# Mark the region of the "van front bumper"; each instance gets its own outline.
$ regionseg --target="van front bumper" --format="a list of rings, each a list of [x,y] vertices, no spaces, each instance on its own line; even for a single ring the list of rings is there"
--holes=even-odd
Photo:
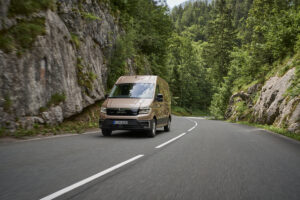
[[[100,129],[119,130],[150,130],[152,127],[152,120],[145,120],[127,119],[109,119],[101,120],[100,118],[99,123],[99,125]]]

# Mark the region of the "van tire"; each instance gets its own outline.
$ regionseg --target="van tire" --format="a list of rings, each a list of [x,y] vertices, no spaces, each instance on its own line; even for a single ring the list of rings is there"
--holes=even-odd
[[[165,132],[169,132],[170,130],[171,123],[171,119],[169,117],[168,122],[166,126],[164,126],[164,130]]]
[[[149,138],[150,137],[152,138],[155,137],[156,133],[156,120],[154,119],[153,118],[151,126],[151,130],[149,130],[147,134]]]
[[[102,135],[105,136],[111,136],[112,130],[106,129],[102,129]]]

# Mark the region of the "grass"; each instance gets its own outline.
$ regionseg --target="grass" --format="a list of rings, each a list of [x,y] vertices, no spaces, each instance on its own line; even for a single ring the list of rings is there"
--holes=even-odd
[[[97,20],[101,21],[101,18],[97,16],[94,15],[94,14],[86,12],[80,12],[81,16],[86,19],[89,20]]]
[[[62,123],[62,124],[54,126],[46,126],[35,124],[32,129],[28,130],[24,129],[19,129],[13,133],[7,134],[2,134],[2,136],[11,136],[17,138],[21,138],[31,136],[35,136],[39,135],[46,136],[63,134],[70,133],[79,134],[77,133],[82,133],[86,130],[90,129],[91,128],[96,128],[98,127],[98,123],[94,122],[95,123],[89,122],[91,123],[81,122],[76,122],[66,121]]]
[[[9,96],[5,96],[4,99],[4,101],[3,108],[5,112],[9,112],[12,106],[12,101]]]
[[[293,139],[300,141],[300,134],[296,134],[289,131],[285,129],[276,127],[272,125],[266,125],[251,123],[244,121],[240,121],[236,122],[236,123],[260,128],[271,131],[275,133],[280,134]]]
[[[19,23],[9,29],[0,31],[0,49],[7,53],[17,50],[22,53],[25,49],[29,49],[32,45],[36,39],[37,36],[46,34],[45,33],[45,18],[34,18],[31,20],[27,21],[25,20],[19,21]]]
[[[16,15],[25,15],[27,16],[35,12],[37,12],[41,10],[54,9],[56,4],[56,1],[54,0],[11,0],[10,3],[9,12],[9,16],[12,17]]]
[[[92,90],[93,88],[93,84],[97,77],[97,75],[96,74],[92,72],[88,72],[87,68],[88,68],[87,66],[83,65],[83,60],[81,58],[77,58],[77,74],[78,84],[83,87],[89,90]]]
[[[62,102],[64,102],[66,98],[65,94],[62,94],[56,93],[52,95],[50,100],[47,104],[47,106],[48,108],[52,106],[53,105],[58,105]]]
[[[56,94],[52,95],[50,101],[46,104],[47,105],[39,108],[39,113],[45,112],[46,111],[53,105],[59,105],[60,103],[65,101],[66,99],[66,97],[64,93],[60,94],[61,93],[54,93]]]
[[[73,33],[71,33],[71,42],[75,45],[76,49],[79,49],[80,45],[80,41],[79,36]]]
[[[294,78],[293,78],[291,86],[289,87],[286,93],[286,95],[291,95],[289,96],[295,97],[300,95],[300,58],[298,58],[298,60],[296,64],[296,69]]]

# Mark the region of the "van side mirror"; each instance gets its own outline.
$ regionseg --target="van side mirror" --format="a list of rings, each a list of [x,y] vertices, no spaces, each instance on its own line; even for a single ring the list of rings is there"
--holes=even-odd
[[[157,94],[156,100],[159,102],[163,102],[163,95],[161,94]]]
[[[105,99],[109,98],[108,97],[108,94],[105,94]]]

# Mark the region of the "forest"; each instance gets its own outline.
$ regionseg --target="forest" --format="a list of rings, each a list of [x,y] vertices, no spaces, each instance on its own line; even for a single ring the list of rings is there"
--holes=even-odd
[[[120,22],[126,33],[118,39],[115,52],[110,63],[109,89],[119,76],[126,73],[126,59],[132,58],[137,67],[137,74],[145,73],[140,65],[150,65],[153,74],[159,75],[168,81],[172,94],[172,104],[174,109],[184,109],[191,112],[198,111],[212,115],[219,119],[223,119],[231,95],[245,87],[255,83],[262,83],[276,71],[278,66],[288,58],[298,56],[299,61],[300,43],[300,0],[214,0],[210,2],[203,0],[190,1],[171,10],[152,1],[146,0],[133,0],[125,1],[113,0],[109,2],[113,13],[120,15]],[[300,66],[296,64],[296,75],[287,95],[296,96],[300,95]],[[284,68],[282,74],[289,69]]]

